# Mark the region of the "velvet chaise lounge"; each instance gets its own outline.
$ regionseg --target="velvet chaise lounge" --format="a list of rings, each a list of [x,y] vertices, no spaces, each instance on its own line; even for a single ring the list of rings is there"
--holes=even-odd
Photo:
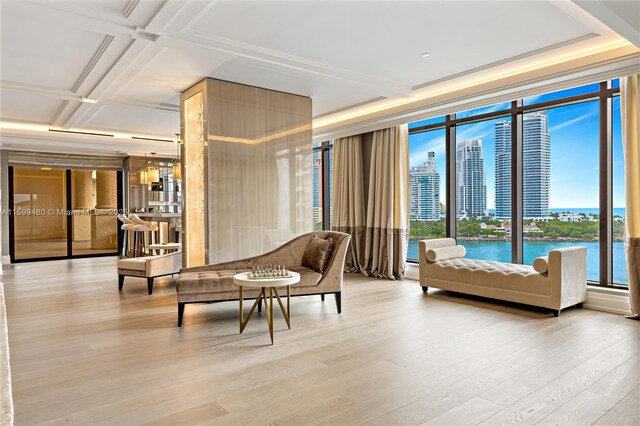
[[[254,266],[260,266],[269,264],[287,266],[289,270],[300,273],[301,279],[300,283],[291,286],[291,296],[312,295],[321,295],[324,301],[324,294],[334,294],[339,314],[341,310],[341,293],[343,285],[343,272],[346,254],[349,245],[350,235],[344,233],[328,231],[320,231],[305,234],[295,238],[276,249],[265,254],[245,259],[222,263],[182,269],[177,283],[178,319],[178,326],[182,326],[185,304],[219,302],[237,300],[239,296],[238,287],[233,284],[233,276],[240,272],[251,271]],[[303,266],[303,256],[310,242],[314,238],[325,240],[331,239],[331,249],[322,272]],[[244,299],[257,298],[259,290],[246,289],[243,293]]]

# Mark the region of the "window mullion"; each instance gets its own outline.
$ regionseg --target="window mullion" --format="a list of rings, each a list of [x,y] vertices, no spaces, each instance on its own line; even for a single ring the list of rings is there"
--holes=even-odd
[[[600,87],[599,110],[599,166],[600,170],[599,179],[599,217],[600,285],[609,285],[612,281],[612,192],[612,122],[611,118],[612,110],[612,100],[608,93],[608,82],[601,82]]]
[[[456,129],[455,124],[452,123],[455,118],[455,115],[448,115],[447,120],[445,137],[446,173],[446,236],[450,238],[456,238]]]
[[[522,100],[512,101],[511,110],[511,205],[511,254],[512,262],[520,264],[523,263],[523,153],[523,114],[519,109],[522,105]]]

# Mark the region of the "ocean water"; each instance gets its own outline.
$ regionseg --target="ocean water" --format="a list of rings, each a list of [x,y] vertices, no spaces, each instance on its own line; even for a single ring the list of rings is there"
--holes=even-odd
[[[566,212],[578,214],[578,213],[593,214],[599,214],[599,208],[595,207],[596,208],[550,208],[550,213],[559,213]],[[613,208],[611,213],[615,216],[620,216],[625,217],[625,208]],[[489,213],[495,214],[495,209],[488,209]]]
[[[534,258],[547,255],[550,250],[558,248],[574,246],[583,246],[587,248],[587,279],[599,282],[599,243],[590,241],[580,242],[554,242],[524,241],[524,264],[532,265]],[[511,243],[507,241],[462,241],[459,243],[466,248],[466,258],[507,262],[511,262]],[[618,284],[628,285],[628,280],[624,247],[624,242],[613,242],[613,281]],[[410,239],[408,250],[408,260],[418,260],[418,239]],[[582,208],[579,212],[586,212]]]

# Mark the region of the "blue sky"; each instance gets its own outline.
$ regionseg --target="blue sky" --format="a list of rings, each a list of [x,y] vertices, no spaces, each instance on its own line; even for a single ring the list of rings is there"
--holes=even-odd
[[[550,109],[546,111],[551,141],[551,185],[550,208],[591,208],[598,207],[599,175],[598,124],[599,114],[597,100],[583,103]],[[485,169],[487,188],[487,208],[495,208],[494,145],[494,123],[506,119],[502,118],[457,127],[457,140],[477,138],[482,139],[485,162]],[[437,167],[441,175],[441,202],[444,202],[445,186],[445,133],[444,129],[410,135],[410,167],[417,166],[426,160],[428,151],[435,151]],[[614,127],[613,136],[613,174],[614,186],[613,203],[614,207],[624,207],[624,185],[622,148],[620,130],[619,98],[615,98],[613,104]],[[529,104],[597,90],[597,85],[590,85],[525,99],[525,104]],[[464,112],[463,116],[498,110],[508,106],[508,104],[501,104]],[[431,119],[410,124],[410,128],[442,120]]]

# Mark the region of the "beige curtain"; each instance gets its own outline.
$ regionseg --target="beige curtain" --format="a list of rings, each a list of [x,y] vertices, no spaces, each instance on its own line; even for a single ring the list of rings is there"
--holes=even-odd
[[[332,196],[332,230],[343,232],[351,235],[350,247],[346,257],[345,268],[348,272],[360,272],[361,261],[364,248],[365,213],[362,153],[362,136],[358,135],[334,140],[333,153],[333,166],[332,177],[333,181]]]
[[[374,132],[371,150],[367,204],[367,223],[365,241],[365,256],[363,270],[363,274],[392,279],[402,279],[404,276],[408,243],[409,217],[408,209],[409,199],[408,179],[409,175],[408,136],[408,127],[404,125]]]
[[[626,203],[626,233],[625,244],[629,283],[629,293],[631,312],[627,317],[633,319],[640,320],[640,140],[639,136],[640,116],[639,100],[640,96],[639,75],[633,75],[621,79],[620,92],[622,124],[622,135],[625,169]]]
[[[404,125],[374,132],[370,134],[334,140],[333,203],[333,230],[352,234],[350,254],[347,258],[346,269],[351,272],[360,272],[364,275],[390,279],[400,279],[404,278],[408,240],[409,215],[408,211],[409,199],[408,178],[409,174],[408,137],[408,127]]]

